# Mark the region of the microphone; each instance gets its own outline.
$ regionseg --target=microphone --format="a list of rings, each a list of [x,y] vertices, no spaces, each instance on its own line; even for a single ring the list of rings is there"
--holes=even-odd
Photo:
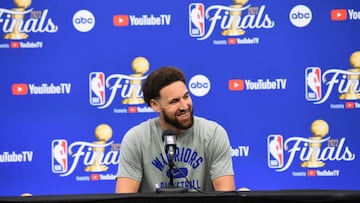
[[[162,135],[162,139],[164,143],[165,147],[165,151],[167,155],[168,153],[170,157],[170,160],[173,160],[175,152],[176,152],[176,134],[171,130],[165,130]]]
[[[176,133],[171,130],[164,130],[162,134],[162,140],[165,146],[165,151],[168,156],[169,154],[169,186],[165,187],[156,188],[156,192],[159,193],[163,192],[180,193],[186,192],[189,190],[186,188],[174,186],[174,173],[173,169],[175,165],[174,161],[174,157],[176,150],[176,140],[177,136]]]

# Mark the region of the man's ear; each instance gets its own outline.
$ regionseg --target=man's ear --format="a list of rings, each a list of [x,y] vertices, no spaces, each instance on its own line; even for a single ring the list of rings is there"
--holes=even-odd
[[[150,105],[153,110],[158,113],[160,112],[160,107],[157,101],[153,99],[150,100]]]

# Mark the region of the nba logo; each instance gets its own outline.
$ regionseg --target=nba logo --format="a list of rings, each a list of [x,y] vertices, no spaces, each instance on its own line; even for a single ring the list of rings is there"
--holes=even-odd
[[[321,98],[322,97],[321,92],[321,69],[318,67],[307,67],[305,71],[305,95],[307,100],[310,101],[319,101]]]
[[[104,73],[100,72],[93,72],[89,74],[89,86],[90,104],[96,106],[105,104],[105,77]]]
[[[63,139],[58,139],[60,140],[53,140],[52,143],[52,169],[53,173],[63,173],[67,171],[68,169],[68,164],[67,145],[67,141]]]
[[[204,36],[205,32],[205,28],[204,9],[204,5],[200,3],[193,3],[189,5],[189,28],[190,36],[195,37],[200,37]]]
[[[268,148],[268,166],[271,168],[281,168],[284,164],[284,158],[283,143],[283,139],[282,135],[269,135],[268,138],[267,142]]]

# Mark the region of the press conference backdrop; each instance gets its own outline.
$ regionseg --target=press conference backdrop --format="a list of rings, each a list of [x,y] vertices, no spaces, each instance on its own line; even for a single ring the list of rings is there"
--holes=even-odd
[[[144,102],[140,86],[149,73],[159,67],[169,65],[183,69],[187,77],[187,84],[193,100],[195,114],[217,121],[225,127],[229,135],[237,188],[246,187],[253,190],[316,189],[359,190],[360,149],[359,145],[360,91],[359,83],[360,71],[360,2],[356,0],[302,1],[227,0],[221,1],[108,0],[78,1],[2,0],[0,4],[0,65],[1,69],[0,92],[1,103],[0,180],[0,195],[17,196],[26,193],[37,195],[62,194],[113,193],[121,148],[122,137],[129,128],[149,118],[157,116]],[[181,160],[191,165],[190,153],[184,153]]]

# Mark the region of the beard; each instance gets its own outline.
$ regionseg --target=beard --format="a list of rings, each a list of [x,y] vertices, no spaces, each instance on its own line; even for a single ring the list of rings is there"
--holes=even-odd
[[[190,122],[186,124],[179,122],[176,115],[175,114],[174,117],[176,118],[172,118],[164,111],[166,110],[162,109],[162,113],[164,118],[164,121],[168,124],[178,129],[180,129],[184,130],[188,129],[192,127],[194,118],[193,117],[193,111],[190,109],[186,110],[190,112]],[[175,113],[177,114],[179,112]]]

